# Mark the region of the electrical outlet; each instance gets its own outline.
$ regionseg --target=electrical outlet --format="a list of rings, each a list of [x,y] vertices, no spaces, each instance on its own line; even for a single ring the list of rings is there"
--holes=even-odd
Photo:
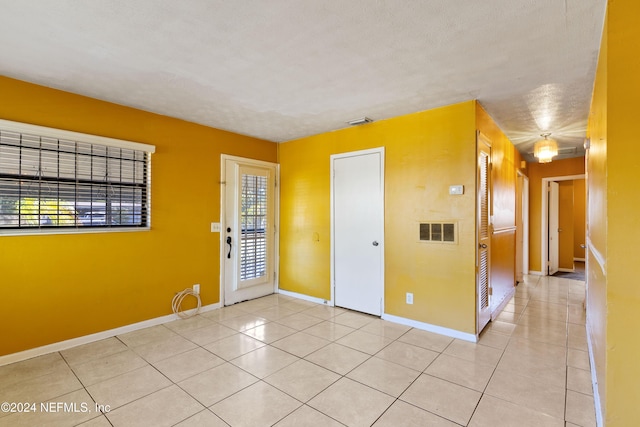
[[[406,304],[413,304],[413,293],[406,293]]]
[[[200,285],[198,284],[194,284],[193,287],[193,292],[198,295],[200,294]]]

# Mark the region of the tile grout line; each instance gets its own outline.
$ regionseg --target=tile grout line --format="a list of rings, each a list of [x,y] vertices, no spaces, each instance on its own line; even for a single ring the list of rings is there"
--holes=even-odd
[[[474,345],[501,351],[500,356],[492,368],[491,373],[481,392],[469,387],[458,384],[455,382],[428,374],[426,370],[448,350],[453,346],[456,339],[451,339],[443,349],[435,352],[438,354],[426,365],[422,371],[418,371],[414,369],[397,363],[393,360],[389,360],[376,356],[394,343],[400,343],[426,350],[435,351],[428,348],[413,344],[409,342],[399,341],[416,328],[411,328],[405,331],[401,334],[392,338],[388,338],[384,335],[384,331],[377,333],[363,329],[377,320],[370,321],[356,328],[349,326],[343,325],[334,321],[336,317],[346,313],[341,313],[328,319],[324,318],[316,317],[319,322],[301,329],[294,328],[293,332],[269,343],[262,341],[263,346],[240,355],[228,360],[204,347],[235,335],[243,335],[254,339],[257,339],[246,334],[247,330],[242,330],[235,329],[223,324],[218,320],[207,318],[213,324],[180,331],[176,331],[163,325],[165,329],[187,341],[194,344],[196,348],[183,350],[154,362],[150,362],[135,351],[136,346],[129,346],[123,341],[120,336],[115,336],[116,340],[125,348],[113,354],[117,354],[125,351],[131,351],[143,360],[145,365],[130,371],[125,372],[105,380],[106,381],[129,374],[135,370],[144,368],[150,366],[158,373],[169,381],[169,385],[160,388],[126,403],[117,408],[124,407],[174,385],[195,401],[204,407],[203,411],[206,410],[211,412],[218,418],[223,419],[209,408],[214,405],[227,399],[256,384],[262,383],[275,389],[299,403],[295,409],[281,417],[276,423],[278,423],[300,409],[305,406],[322,414],[339,423],[339,421],[327,414],[312,407],[308,403],[336,383],[341,380],[346,378],[370,389],[386,395],[392,397],[392,401],[376,419],[374,423],[378,421],[382,417],[399,401],[417,408],[430,414],[446,420],[453,421],[448,418],[430,411],[421,407],[402,400],[401,397],[407,390],[415,384],[418,379],[425,375],[434,377],[451,384],[469,389],[480,393],[480,397],[473,410],[466,424],[470,423],[476,414],[480,403],[485,395],[489,385],[496,374],[498,368],[511,344],[518,340],[530,343],[537,343],[536,338],[535,340],[514,337],[513,333],[518,326],[523,326],[521,322],[527,309],[532,307],[530,302],[534,301],[534,297],[531,292],[527,292],[526,299],[523,310],[517,316],[517,320],[513,323],[514,327],[510,334],[506,335],[506,343],[503,348],[498,348],[485,345],[479,342]],[[186,353],[196,349],[200,349],[220,359],[223,362],[209,369],[211,369],[228,364],[252,376],[257,381],[244,387],[208,406],[205,405],[160,370],[155,364]],[[305,402],[297,398],[285,391],[268,383],[266,379],[302,360],[334,373],[340,377],[316,393]],[[374,357],[389,363],[418,372],[418,375],[396,396],[388,393],[377,388],[348,377],[348,375],[356,370],[366,363],[372,360]],[[302,357],[277,347],[274,344],[294,335],[302,333],[315,326],[327,322],[354,329],[346,334],[335,339],[327,340],[327,343]],[[295,361],[284,366],[269,374],[262,378],[255,375],[241,367],[230,362],[260,349],[269,347],[295,357]],[[354,366],[348,371],[343,374],[339,373],[306,359],[306,357],[329,346],[331,344],[335,344],[350,350],[356,351],[367,355],[366,359]],[[565,378],[564,391],[564,421],[566,422],[567,413],[569,372],[569,350],[573,347],[570,347],[570,326],[575,323],[570,322],[571,292],[571,287],[566,287],[566,298],[564,306],[566,310],[564,329],[566,334],[563,347],[565,352],[564,365]],[[373,353],[366,352],[337,342],[348,336],[352,335],[355,331],[363,332],[369,335],[378,337],[381,340],[388,340],[390,341]],[[201,344],[191,340],[182,335],[184,333],[208,327],[213,325],[218,325],[232,329],[235,333],[230,336],[217,339],[209,343]],[[549,304],[556,304],[554,298],[561,298],[562,294],[552,296],[548,295],[549,289],[549,283],[542,283],[541,277],[536,279],[533,285],[526,288],[529,291],[538,289],[541,292],[547,292],[546,296],[541,294],[537,297],[546,297],[548,300],[540,299],[535,299],[535,301],[545,302]],[[61,351],[57,351],[58,355],[64,362],[64,366],[71,371],[76,379],[82,387],[77,390],[84,390],[91,399],[95,402],[95,398],[89,391]],[[311,316],[305,312],[318,306],[309,306],[288,316],[284,316],[284,318],[301,314]],[[272,323],[287,327],[285,324],[277,322],[281,319],[271,320],[263,318],[266,324]],[[107,355],[86,361],[78,365],[106,358],[112,355],[107,353]],[[109,424],[112,424],[104,412],[100,412],[94,419],[104,416]],[[448,353],[447,356],[464,361],[469,360]],[[259,310],[273,308],[281,304],[275,304],[270,306],[265,306]],[[167,338],[158,338],[142,345],[164,340]],[[183,381],[196,376],[203,372],[199,372],[179,381]],[[179,423],[201,412],[201,411],[189,415],[183,420],[176,422]],[[260,317],[252,312],[244,312],[248,315],[255,317]],[[586,396],[591,396],[576,390],[575,393]],[[545,317],[541,318],[550,321],[556,321],[552,318]],[[548,345],[556,346],[558,345],[548,342]],[[324,338],[312,335],[317,338],[326,339]],[[471,363],[478,363],[475,360]],[[513,297],[518,297],[515,293]],[[500,335],[504,335],[503,334],[495,332]],[[513,404],[523,406],[516,403]]]
[[[497,369],[505,354],[509,344],[511,342],[513,331],[508,337],[507,342],[505,346],[502,350],[500,357],[494,368],[490,377],[482,392],[480,398],[477,403],[467,423],[467,426],[471,422],[481,402],[485,395],[487,389]],[[530,297],[528,297],[518,321],[519,323],[520,318],[526,309],[530,300]],[[512,298],[515,298],[516,295],[515,292]]]

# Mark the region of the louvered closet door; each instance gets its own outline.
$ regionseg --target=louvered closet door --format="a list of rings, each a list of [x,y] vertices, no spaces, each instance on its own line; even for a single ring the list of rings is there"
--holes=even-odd
[[[479,334],[489,321],[491,317],[490,302],[491,295],[490,288],[490,259],[491,225],[490,221],[491,215],[490,207],[491,199],[491,148],[489,142],[481,135],[478,136],[478,156],[477,201],[478,205],[477,210],[478,215],[477,238],[478,243],[476,268],[477,274],[477,307],[478,327],[477,331]]]

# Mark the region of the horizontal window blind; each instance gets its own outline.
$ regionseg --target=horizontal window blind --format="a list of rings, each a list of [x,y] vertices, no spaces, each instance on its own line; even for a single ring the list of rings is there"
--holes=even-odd
[[[267,237],[265,227],[267,223],[267,177],[254,175],[242,174],[241,211],[240,219],[241,223],[240,276],[240,281],[255,279],[266,275],[267,247]]]
[[[110,145],[76,139],[71,140],[34,133],[3,129],[0,122],[0,230],[29,229],[33,230],[63,228],[79,229],[88,227],[109,228],[132,228],[149,227],[149,172],[150,152],[139,148],[134,142],[129,149],[126,144]],[[100,138],[88,135],[87,140]]]

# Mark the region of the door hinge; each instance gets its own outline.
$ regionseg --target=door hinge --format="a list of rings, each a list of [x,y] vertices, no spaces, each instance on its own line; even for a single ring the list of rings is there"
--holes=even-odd
[[[491,296],[492,296],[493,292],[493,291],[492,287],[489,287],[488,290],[488,295]]]

